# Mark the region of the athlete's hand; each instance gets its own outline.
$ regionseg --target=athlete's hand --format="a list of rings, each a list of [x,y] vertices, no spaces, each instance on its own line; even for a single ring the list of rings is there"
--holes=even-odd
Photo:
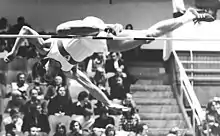
[[[123,26],[120,24],[116,23],[113,28],[116,33],[117,36],[123,29]]]
[[[11,62],[16,56],[13,52],[9,52],[4,58],[4,61],[7,63]]]

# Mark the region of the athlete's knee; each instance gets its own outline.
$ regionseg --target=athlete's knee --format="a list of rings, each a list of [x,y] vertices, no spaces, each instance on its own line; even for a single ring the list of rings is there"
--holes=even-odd
[[[21,29],[21,33],[22,32],[26,34],[32,33],[31,32],[31,28],[27,26],[23,26]]]

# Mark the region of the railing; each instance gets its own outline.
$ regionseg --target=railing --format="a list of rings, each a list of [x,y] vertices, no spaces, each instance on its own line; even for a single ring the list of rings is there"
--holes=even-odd
[[[205,113],[202,108],[196,95],[193,88],[192,84],[191,84],[189,79],[183,66],[175,50],[172,51],[174,52],[172,52],[174,56],[176,63],[178,67],[177,67],[179,71],[180,89],[180,93],[184,93],[179,95],[182,96],[185,96],[187,101],[188,102],[192,112],[192,124],[194,131],[195,132],[198,126],[202,125],[202,122],[205,118]],[[183,101],[183,97],[182,97],[182,101]]]

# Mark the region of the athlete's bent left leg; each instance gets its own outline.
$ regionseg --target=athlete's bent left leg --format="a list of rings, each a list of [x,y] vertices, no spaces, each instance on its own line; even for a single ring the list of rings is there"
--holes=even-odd
[[[43,38],[27,38],[28,42],[29,42],[36,47],[37,51],[43,56],[46,55],[49,50],[49,46],[48,49],[45,47],[45,42]],[[12,49],[7,55],[4,59],[5,62],[9,62],[13,60],[16,56],[21,44],[24,40],[24,38],[19,38],[21,37],[17,38]],[[18,35],[39,35],[36,31],[29,27],[25,26],[23,26],[20,31]]]

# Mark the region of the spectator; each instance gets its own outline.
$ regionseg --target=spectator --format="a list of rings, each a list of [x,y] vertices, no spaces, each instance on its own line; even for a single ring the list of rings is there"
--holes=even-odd
[[[67,136],[82,136],[82,128],[81,124],[77,121],[73,120],[70,124],[70,131],[72,131],[68,133]]]
[[[130,61],[134,61],[134,60],[138,59],[140,51],[140,45],[139,48],[137,48],[127,51],[123,52],[123,57],[126,62]],[[131,24],[127,24],[125,27],[125,29],[129,30],[133,30],[133,25]]]
[[[125,27],[126,30],[133,30],[133,25],[131,24],[127,24]]]
[[[2,34],[7,32],[9,28],[8,20],[4,17],[3,16],[0,20],[0,33],[2,33]]]
[[[96,70],[94,77],[90,80],[96,85],[98,84],[103,86],[104,87],[108,86],[107,85],[107,79],[106,75],[105,70],[104,68],[98,67]]]
[[[115,82],[114,84],[115,81],[114,80],[119,77],[121,77],[123,80],[123,85],[127,91],[127,92],[131,92],[130,91],[131,80],[130,82],[131,77],[129,80],[128,74],[125,73],[121,70],[123,69],[118,68],[117,71],[116,71],[114,76],[109,78],[109,86],[112,87],[110,86],[115,86]]]
[[[38,90],[38,99],[44,99],[45,97],[47,86],[46,88],[46,83],[43,82],[45,81],[42,81],[41,77],[35,77],[33,81],[29,80],[31,81],[29,84],[30,88],[29,86],[30,89],[34,89]],[[30,74],[29,76],[32,78]]]
[[[124,72],[125,68],[125,65],[122,59],[120,59],[118,53],[114,52],[110,53],[110,59],[106,61],[105,69],[107,73],[109,72],[113,72],[113,73],[117,72],[118,67],[119,68],[123,70]]]
[[[13,33],[11,34],[18,34],[22,27],[25,26],[31,27],[27,22],[26,24],[25,18],[22,16],[21,16],[17,18],[17,23],[16,24],[12,26],[11,30],[8,31],[11,32]]]
[[[93,109],[91,104],[89,100],[89,94],[87,92],[83,91],[79,93],[78,97],[78,101],[73,104],[73,114],[78,115],[84,115],[85,117],[87,116],[91,116],[93,113]]]
[[[219,115],[220,100],[217,98],[213,98],[215,99],[210,100],[207,105],[206,112],[206,121],[203,127],[204,131],[202,132],[205,134],[209,133],[215,135],[219,135],[220,133],[220,113]]]
[[[39,86],[41,85],[36,85],[36,82],[33,88],[33,89],[37,90],[38,94],[37,99],[42,100],[44,100],[44,92],[43,87]]]
[[[6,18],[2,17],[0,20],[0,34],[6,34],[9,28],[8,20]],[[1,38],[0,41],[0,46],[1,44],[0,48],[0,52],[4,52],[6,49],[8,52],[7,47],[7,40],[3,38]]]
[[[135,130],[136,136],[147,136],[148,130],[148,126],[146,124],[142,123],[138,124],[136,127],[136,132]]]
[[[4,99],[6,94],[6,90],[5,75],[2,73],[0,73],[0,132],[2,127],[1,126],[3,117],[4,107]]]
[[[42,113],[42,108],[40,104],[37,105],[33,107],[31,107],[30,113],[26,115],[24,115],[22,129],[22,133],[23,131],[26,135],[29,134],[30,129],[34,126],[40,129],[40,131],[48,134],[50,132],[50,128],[48,119],[47,115],[43,114]]]
[[[11,115],[7,117],[3,120],[3,124],[5,127],[9,124],[14,124],[17,132],[21,132],[21,128],[23,123],[23,121],[19,114],[18,110],[14,109],[12,109],[9,114]]]
[[[39,93],[38,95],[39,91],[38,90],[34,88],[35,89],[31,89],[29,93],[30,93],[30,100],[27,101],[25,105],[21,108],[21,112],[25,113],[23,114],[25,115],[29,114],[31,110],[31,107],[33,107],[40,104],[41,105],[42,105],[43,110],[42,110],[44,114],[46,111],[46,102],[43,102],[45,101],[39,99]]]
[[[105,136],[115,136],[116,135],[116,131],[114,126],[110,124],[111,125],[107,125],[106,128],[105,132]]]
[[[102,67],[100,68],[104,68],[105,63],[106,59],[104,53],[100,53],[102,52],[98,53],[95,53],[91,56],[93,57],[90,57],[87,67],[86,71],[87,73],[94,72],[98,69],[96,68]]]
[[[12,83],[11,85],[12,89],[7,95],[7,97],[12,96],[12,100],[10,101],[9,101],[8,105],[6,109],[8,110],[6,111],[10,111],[13,108],[19,108],[19,109],[23,106],[24,106],[25,103],[27,99],[27,91],[29,86],[26,82],[26,77],[24,73],[18,73],[17,77],[17,81],[16,83]]]
[[[47,100],[49,100],[55,97],[57,93],[56,91],[59,87],[63,86],[67,85],[66,84],[62,76],[58,75],[59,76],[56,76],[54,80],[54,84],[53,85],[49,85],[48,89],[46,93],[45,98]]]
[[[124,130],[125,131],[131,131],[135,132],[135,130],[138,123],[139,125],[140,119],[140,118],[136,116],[135,111],[134,107],[133,109],[132,107],[131,110],[127,111],[123,111],[123,112],[120,118],[120,129]]]
[[[5,127],[5,135],[3,136],[18,136],[16,133],[16,128],[15,124],[14,124],[10,123],[12,124],[7,124]]]
[[[45,134],[40,132],[41,130],[41,129],[35,126],[32,126],[30,129],[28,136],[47,136]]]
[[[19,56],[30,58],[33,58],[37,56],[37,53],[36,53],[34,48],[31,46],[29,46],[29,44],[26,38],[21,44],[20,50],[19,48],[17,55],[18,53],[18,57]],[[8,29],[8,34],[18,34],[22,27],[25,26],[32,27],[26,22],[24,17],[21,16],[17,18],[17,23],[15,25],[11,26],[9,30]],[[15,38],[10,38],[12,39],[8,39],[9,52],[11,50],[14,43],[15,42]]]
[[[66,127],[64,124],[60,123],[58,123],[56,127],[56,131],[54,135],[52,136],[67,136],[67,132]]]
[[[96,118],[94,125],[93,123],[93,128],[104,128],[102,129],[107,128],[105,127],[109,124],[115,125],[114,118],[110,117],[108,114],[108,110],[104,107],[100,110],[99,115],[99,116],[100,117]]]
[[[122,102],[122,105],[128,107],[137,109],[136,108],[136,104],[132,97],[132,96],[129,92],[128,94],[127,92],[126,97]]]
[[[63,87],[58,87],[57,90],[57,95],[49,101],[48,108],[48,114],[51,115],[61,115],[59,114],[64,115],[71,116],[72,114],[72,101],[70,96],[69,91],[67,86],[61,86]]]
[[[124,86],[123,82],[123,78],[119,76],[115,76],[112,80],[110,86],[110,95],[112,99],[115,99],[122,100],[126,98],[126,93],[128,93],[128,91],[126,87]]]
[[[85,128],[90,128],[91,126],[94,122],[94,118],[91,116],[94,114],[93,107],[90,101],[89,100],[89,94],[87,92],[83,91],[79,93],[78,97],[78,101],[74,103],[72,108],[74,116],[78,118],[74,120],[76,120],[80,122],[84,129]]]

